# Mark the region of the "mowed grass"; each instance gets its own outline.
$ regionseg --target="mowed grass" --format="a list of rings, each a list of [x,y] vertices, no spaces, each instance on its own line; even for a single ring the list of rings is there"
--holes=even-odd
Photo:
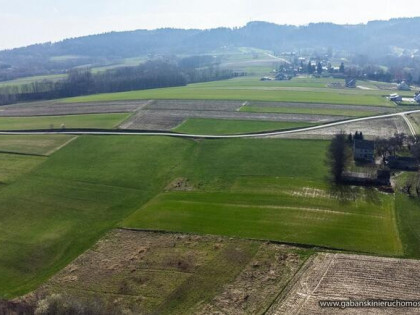
[[[124,113],[113,113],[111,114],[98,114],[76,115],[50,116],[17,117],[4,117],[0,118],[0,130],[24,130],[47,129],[51,129],[53,128],[58,129],[63,127],[68,128],[102,128],[106,129],[115,127],[128,118],[130,114]]]
[[[0,135],[0,152],[17,153],[21,154],[34,155],[48,155],[52,153],[56,150],[65,145],[74,138],[73,136],[61,135]]]
[[[346,194],[344,200],[325,189],[314,188],[315,184],[298,182],[304,186],[297,185],[292,178],[259,178],[244,178],[246,189],[240,184],[231,192],[170,192],[161,194],[129,218],[126,222],[128,226],[150,229],[171,230],[196,233],[211,234],[260,239],[265,239],[365,252],[387,255],[402,255],[402,250],[396,227],[393,196],[383,195],[376,191],[367,192],[362,189]],[[277,188],[266,191],[260,187],[267,187],[268,181]]]
[[[190,166],[179,175],[189,179],[198,191],[188,192],[169,192],[159,195],[124,221],[123,225],[129,227],[199,233],[206,233],[262,239],[269,239],[390,255],[401,255],[402,252],[395,221],[395,210],[392,196],[379,193],[373,190],[345,191],[331,191],[325,183],[326,169],[323,159],[328,142],[318,141],[299,141],[267,139],[263,140],[238,140],[206,141],[199,144],[188,161]]]
[[[342,109],[338,108],[337,109],[325,108],[296,107],[268,107],[254,106],[250,105],[241,107],[240,111],[246,112],[263,113],[271,113],[294,114],[298,114],[321,115],[344,116],[357,117],[368,116],[376,114],[380,114],[371,111]],[[386,109],[383,111],[386,112]]]
[[[242,120],[213,119],[195,118],[189,118],[173,130],[180,133],[201,134],[236,134],[258,132],[279,130],[292,129],[309,126],[313,125],[313,124],[301,122],[280,122],[264,121]]]
[[[100,94],[64,99],[63,102],[84,102],[107,101],[149,99],[198,99],[221,100],[267,101],[282,102],[319,103],[332,104],[366,105],[387,106],[395,107],[395,104],[385,99],[382,94],[386,94],[388,92],[379,91],[348,89],[328,89],[324,87],[319,87],[324,85],[324,81],[320,84],[314,79],[313,83],[294,83],[294,80],[288,83],[280,81],[261,82],[257,77],[247,77],[213,82],[191,84],[187,86],[115,93]]]
[[[11,154],[0,154],[0,190],[3,184],[9,184],[17,179],[21,176],[28,173],[46,160],[46,158],[35,156],[30,156]]]

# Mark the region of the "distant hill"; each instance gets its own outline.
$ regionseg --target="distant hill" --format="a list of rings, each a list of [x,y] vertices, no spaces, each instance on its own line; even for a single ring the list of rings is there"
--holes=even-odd
[[[395,48],[412,50],[420,48],[419,42],[420,34],[420,17],[394,19],[387,21],[373,21],[366,24],[352,25],[338,25],[330,23],[319,23],[302,26],[280,25],[264,22],[251,22],[240,28],[219,28],[207,30],[201,30],[191,29],[187,30],[179,29],[140,30],[124,32],[114,32],[77,38],[68,39],[55,43],[47,43],[9,50],[0,51],[0,81],[29,74],[58,73],[75,66],[90,64],[103,64],[126,58],[144,55],[204,54],[223,47],[251,47],[279,51],[286,51],[308,49],[331,49],[353,53],[373,55],[384,55],[394,52]]]

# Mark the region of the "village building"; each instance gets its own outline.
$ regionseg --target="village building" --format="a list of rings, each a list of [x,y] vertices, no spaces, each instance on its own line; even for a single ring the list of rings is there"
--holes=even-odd
[[[397,102],[401,102],[402,100],[402,96],[401,96],[398,94],[392,94],[389,96],[389,100],[392,101]]]
[[[354,140],[353,152],[355,161],[366,162],[370,162],[370,163],[374,162],[375,145],[374,141],[364,140]]]
[[[385,159],[385,165],[386,165],[391,169],[397,170],[416,171],[419,169],[417,160],[415,158],[411,157],[390,156]]]

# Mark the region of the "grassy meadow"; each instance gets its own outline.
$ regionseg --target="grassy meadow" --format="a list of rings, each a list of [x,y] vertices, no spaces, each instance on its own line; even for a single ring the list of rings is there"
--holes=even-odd
[[[29,292],[65,266],[87,249],[112,228],[123,227],[232,236],[246,238],[266,239],[401,257],[418,244],[415,240],[401,244],[397,227],[394,197],[374,190],[334,190],[324,181],[327,173],[324,158],[328,142],[309,140],[257,139],[204,140],[199,141],[164,137],[111,136],[107,137],[81,136],[50,156],[21,168],[21,176],[12,175],[0,189],[0,297],[10,297]],[[182,186],[174,185],[174,181],[183,182]]]
[[[246,237],[247,238],[268,239],[391,255],[402,255],[402,250],[396,227],[393,197],[373,190],[332,191],[325,182],[326,170],[323,160],[327,143],[322,141],[267,140],[227,140],[202,142],[188,164],[192,165],[179,175],[189,180],[190,188],[185,191],[169,191],[159,195],[123,222],[124,226],[139,228]]]
[[[382,96],[387,94],[387,91],[371,90],[347,89],[335,89],[327,88],[322,81],[320,82],[315,79],[303,79],[297,78],[290,81],[259,81],[259,77],[246,77],[227,80],[193,84],[182,87],[177,87],[114,93],[100,94],[63,99],[62,102],[75,102],[117,101],[144,99],[198,99],[221,100],[267,101],[282,102],[296,102],[357,105],[395,106],[395,104],[387,100]],[[330,79],[331,82],[336,79]]]

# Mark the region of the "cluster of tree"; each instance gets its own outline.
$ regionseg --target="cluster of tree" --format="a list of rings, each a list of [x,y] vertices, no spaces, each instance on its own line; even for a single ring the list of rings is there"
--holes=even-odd
[[[33,45],[28,47],[4,51],[0,52],[0,81],[20,76],[53,73],[63,73],[71,68],[88,64],[96,65],[111,64],[125,58],[136,57],[140,55],[183,55],[205,54],[212,50],[236,47],[252,47],[274,51],[321,50],[327,48],[342,52],[348,56],[367,56],[371,58],[382,58],[384,62],[396,63],[394,59],[387,60],[388,56],[396,56],[392,48],[396,46],[405,48],[409,52],[414,52],[418,47],[418,40],[414,31],[420,29],[420,18],[406,18],[387,21],[378,21],[349,26],[326,23],[309,24],[304,26],[280,25],[263,22],[252,22],[241,28],[220,28],[208,30],[202,30],[162,29],[149,31],[141,30],[126,32],[116,32],[69,39],[60,42]],[[356,60],[362,67],[367,64],[363,58],[359,58],[360,62]],[[412,61],[407,59],[404,64]],[[419,59],[418,53],[414,59]]]
[[[117,92],[177,86],[182,86],[190,83],[217,80],[231,78],[233,75],[232,71],[226,70],[221,70],[217,67],[212,66],[197,69],[195,68],[182,68],[175,64],[161,61],[150,61],[135,67],[125,67],[117,68],[94,74],[87,68],[77,68],[69,71],[66,79],[57,81],[45,80],[19,86],[7,86],[0,89],[0,105],[10,104],[20,102],[61,98],[100,93]]]

